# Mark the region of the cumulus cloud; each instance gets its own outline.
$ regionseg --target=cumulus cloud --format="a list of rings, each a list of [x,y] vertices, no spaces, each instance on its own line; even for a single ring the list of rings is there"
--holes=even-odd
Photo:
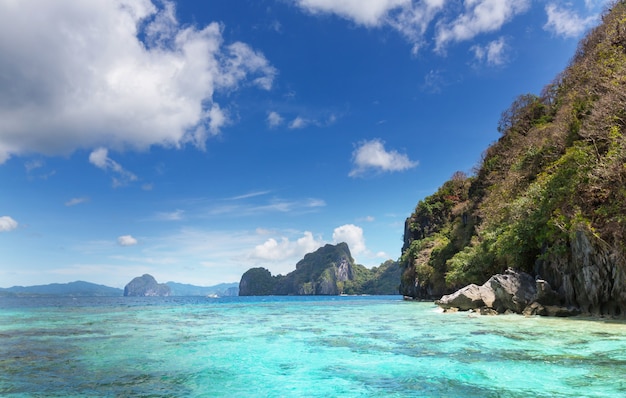
[[[441,12],[445,4],[446,0],[425,0],[421,1],[403,0],[294,0],[299,7],[313,14],[330,13],[352,21],[357,24],[368,27],[375,27],[388,26],[398,31],[413,44],[413,53],[417,52],[422,44],[424,34],[436,15]]]
[[[190,143],[202,148],[209,136],[216,134],[229,122],[227,109],[213,99],[216,92],[229,92],[247,86],[269,89],[277,72],[260,52],[241,42],[224,43],[221,24],[215,23],[200,27],[178,24],[174,5],[171,1],[133,0],[48,1],[22,0],[18,2],[0,2],[0,158],[0,165],[12,155],[35,152],[47,155],[67,154],[79,148],[145,149],[153,145],[178,147]]]
[[[118,163],[108,157],[108,150],[105,148],[99,148],[90,153],[89,162],[101,169],[106,171],[110,171],[114,173],[113,182],[114,187],[124,186],[133,181],[137,181],[137,176],[126,170]]]
[[[407,6],[411,4],[411,0],[296,0],[296,3],[302,8],[312,13],[332,13],[360,24],[368,26],[376,26],[381,24],[385,16],[392,10],[402,6]]]
[[[478,45],[472,46],[470,50],[474,53],[475,59],[480,63],[484,63],[490,66],[499,66],[505,64],[507,60],[507,45],[505,37],[502,37],[498,39],[490,42],[487,45],[483,46]]]
[[[450,19],[446,18],[453,12],[454,5],[450,1],[442,0],[292,0],[302,9],[313,14],[329,13],[350,20],[359,25],[372,28],[385,26],[393,28],[406,38],[413,45],[412,52],[416,54],[426,41],[425,37],[431,25],[436,24],[436,30],[434,39],[436,52],[444,52],[448,43],[469,40],[482,33],[496,31],[514,17],[526,11],[531,6],[531,0],[465,0],[462,14]]]
[[[353,167],[349,174],[350,177],[356,177],[364,174],[369,171],[382,172],[386,172],[403,171],[417,166],[418,162],[410,160],[407,155],[398,152],[394,150],[388,151],[384,148],[384,143],[378,139],[361,142],[352,154]]]
[[[274,128],[279,126],[284,122],[284,118],[278,113],[274,111],[270,111],[268,115],[267,120],[269,127]]]
[[[515,1],[505,0],[469,0],[465,2],[465,12],[460,15],[449,23],[439,22],[435,40],[437,51],[443,51],[446,45],[451,42],[457,42],[469,40],[482,33],[497,31],[506,23],[510,21],[513,17],[526,11],[530,5],[530,0],[519,0]]]
[[[293,242],[286,237],[282,237],[279,241],[273,238],[268,239],[262,244],[256,246],[250,256],[253,259],[267,261],[280,261],[294,257],[301,258],[306,254],[314,251],[323,245],[323,241],[319,238],[315,238],[311,232],[307,231],[302,236]]]
[[[118,237],[117,241],[119,245],[124,246],[132,246],[137,244],[138,243],[137,239],[130,235],[125,235]]]
[[[18,222],[9,216],[1,216],[0,219],[0,232],[6,232],[11,231],[17,228],[18,226]]]
[[[570,38],[579,36],[583,33],[593,24],[597,21],[597,16],[591,16],[584,18],[581,17],[572,10],[561,8],[557,5],[553,3],[547,5],[545,9],[547,14],[548,20],[544,27],[545,30],[550,31],[559,36]]]
[[[366,252],[366,248],[365,241],[362,228],[352,224],[347,224],[342,226],[335,228],[333,232],[333,240],[335,244],[343,242],[347,243],[349,247],[352,254],[357,255]]]

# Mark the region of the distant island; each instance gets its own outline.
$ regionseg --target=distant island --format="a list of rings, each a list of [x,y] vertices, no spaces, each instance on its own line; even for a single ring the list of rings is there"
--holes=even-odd
[[[153,276],[148,274],[145,274],[141,276],[133,279],[125,286],[123,296],[137,296],[141,297],[156,296],[162,296],[166,297],[171,295],[171,288],[165,284],[159,284]]]
[[[336,245],[328,244],[311,253],[306,254],[296,265],[294,271],[287,274],[274,276],[266,268],[260,267],[250,269],[243,274],[239,286],[239,296],[286,295],[329,295],[352,294],[399,294],[398,288],[401,270],[398,264],[394,261],[390,260],[371,270],[360,264],[356,264],[346,243],[340,243]]]
[[[56,283],[44,285],[22,286],[15,286],[7,288],[0,288],[0,297],[111,297],[119,297],[124,295],[124,290],[103,285],[82,281],[77,281],[68,283]],[[238,296],[238,283],[224,283],[212,286],[198,286],[173,282],[168,282],[164,284],[169,288],[170,296],[214,296],[219,297],[234,296]]]
[[[0,296],[59,296],[82,297],[93,297],[122,296],[124,290],[83,281],[76,281],[68,283],[56,283],[44,285],[24,286],[15,286],[8,288],[0,288]]]

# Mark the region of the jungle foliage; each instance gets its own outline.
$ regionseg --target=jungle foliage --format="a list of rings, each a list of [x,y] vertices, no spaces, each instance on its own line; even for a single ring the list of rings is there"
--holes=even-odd
[[[497,127],[502,136],[487,149],[471,177],[458,172],[436,192],[418,203],[413,214],[406,220],[402,259],[402,294],[425,298],[448,293],[469,283],[483,283],[493,274],[512,266],[533,274],[536,262],[549,255],[556,256],[567,251],[568,237],[582,228],[610,245],[623,248],[626,239],[626,28],[626,1],[615,1],[602,16],[602,23],[590,31],[580,43],[568,67],[538,94],[521,94],[503,114]]]

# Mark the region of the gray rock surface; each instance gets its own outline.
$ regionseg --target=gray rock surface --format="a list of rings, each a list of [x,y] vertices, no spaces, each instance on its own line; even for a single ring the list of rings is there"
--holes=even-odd
[[[493,275],[484,285],[491,288],[495,296],[495,300],[489,307],[493,308],[499,313],[504,313],[507,309],[519,314],[533,301],[536,295],[536,286],[535,281],[531,275],[523,272],[518,272],[508,268],[504,274]]]
[[[542,278],[548,282],[561,299],[560,304],[566,307],[578,307],[583,314],[598,316],[626,317],[626,261],[623,254],[623,249],[609,245],[588,231],[578,230],[570,238],[567,246],[569,251],[563,255],[548,256],[537,264],[536,271]]]
[[[154,277],[148,274],[145,274],[140,277],[136,277],[127,284],[124,289],[124,296],[137,296],[141,297],[154,296],[171,296],[171,288],[165,284],[158,284]]]
[[[478,309],[482,307],[490,307],[495,298],[493,292],[489,287],[484,286],[479,286],[475,284],[471,284],[451,294],[443,296],[441,299],[436,301],[436,304],[445,309],[456,308],[464,311],[472,309]]]

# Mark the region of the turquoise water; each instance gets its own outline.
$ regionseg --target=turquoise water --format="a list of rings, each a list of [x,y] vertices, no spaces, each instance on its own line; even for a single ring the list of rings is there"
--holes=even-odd
[[[432,303],[405,302],[396,296],[373,297],[282,297],[218,299],[202,298],[101,298],[55,299],[0,298],[0,397],[60,396],[133,397],[542,397],[609,397],[626,396],[626,324],[612,321],[508,316],[473,316],[467,313],[442,314]]]

